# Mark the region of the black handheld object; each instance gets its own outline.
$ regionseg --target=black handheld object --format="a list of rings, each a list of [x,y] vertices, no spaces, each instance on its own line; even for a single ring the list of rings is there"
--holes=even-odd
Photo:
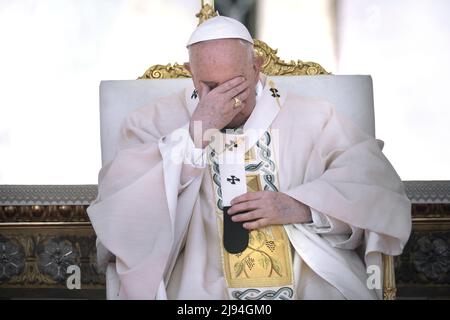
[[[243,227],[243,222],[235,222],[231,220],[231,216],[228,214],[228,210],[232,207],[228,206],[223,208],[223,241],[224,247],[229,253],[234,254],[240,253],[246,249],[248,245],[249,238],[249,234],[248,230]]]

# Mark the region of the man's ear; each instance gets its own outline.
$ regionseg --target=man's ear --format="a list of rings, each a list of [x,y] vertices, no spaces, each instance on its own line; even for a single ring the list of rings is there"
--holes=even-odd
[[[185,62],[183,65],[186,70],[190,73],[191,73],[191,77],[192,75],[191,68],[189,62]]]
[[[255,54],[254,58],[255,60],[255,64],[257,64],[260,69],[262,65],[264,61],[264,60],[262,56],[258,55]]]
[[[253,58],[253,68],[258,79],[258,76],[261,70],[261,67],[263,63],[264,62],[262,57],[260,56],[256,56],[256,54]]]

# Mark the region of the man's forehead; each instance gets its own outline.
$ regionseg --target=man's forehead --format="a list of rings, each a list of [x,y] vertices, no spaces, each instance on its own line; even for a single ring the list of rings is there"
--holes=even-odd
[[[237,39],[214,39],[216,40],[203,41],[192,45],[188,47],[189,50],[189,54],[196,54],[209,51],[216,50],[240,50],[245,49],[244,41]]]

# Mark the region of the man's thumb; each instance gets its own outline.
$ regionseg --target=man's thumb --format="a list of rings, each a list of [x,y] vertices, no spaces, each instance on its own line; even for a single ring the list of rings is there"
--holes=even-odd
[[[209,85],[208,87],[205,83],[201,82],[200,81],[201,91],[201,96],[203,96],[203,97],[209,93],[210,91]]]

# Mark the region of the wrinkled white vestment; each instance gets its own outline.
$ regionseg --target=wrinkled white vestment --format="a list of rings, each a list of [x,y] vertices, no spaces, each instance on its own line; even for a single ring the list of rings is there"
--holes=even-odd
[[[130,115],[122,126],[120,148],[114,160],[102,168],[99,174],[99,193],[97,199],[87,210],[98,238],[99,262],[107,265],[109,257],[108,252],[116,257],[116,264],[109,263],[107,274],[107,299],[227,299],[227,291],[222,268],[220,242],[214,208],[213,188],[209,168],[195,162],[198,155],[187,130],[190,117],[199,100],[192,97],[192,88],[188,88],[182,93],[162,99],[153,105],[140,108]],[[380,299],[381,290],[369,290],[366,283],[367,278],[366,267],[370,265],[381,266],[381,254],[400,255],[411,231],[410,204],[400,179],[381,151],[378,141],[366,134],[335,111],[332,105],[322,101],[296,96],[278,87],[278,102],[272,95],[266,79],[263,91],[251,116],[243,129],[271,130],[279,135],[275,142],[280,191],[308,205],[312,212],[312,223],[285,226],[293,249],[294,282],[298,299]],[[173,162],[173,155],[178,155],[184,162]]]

